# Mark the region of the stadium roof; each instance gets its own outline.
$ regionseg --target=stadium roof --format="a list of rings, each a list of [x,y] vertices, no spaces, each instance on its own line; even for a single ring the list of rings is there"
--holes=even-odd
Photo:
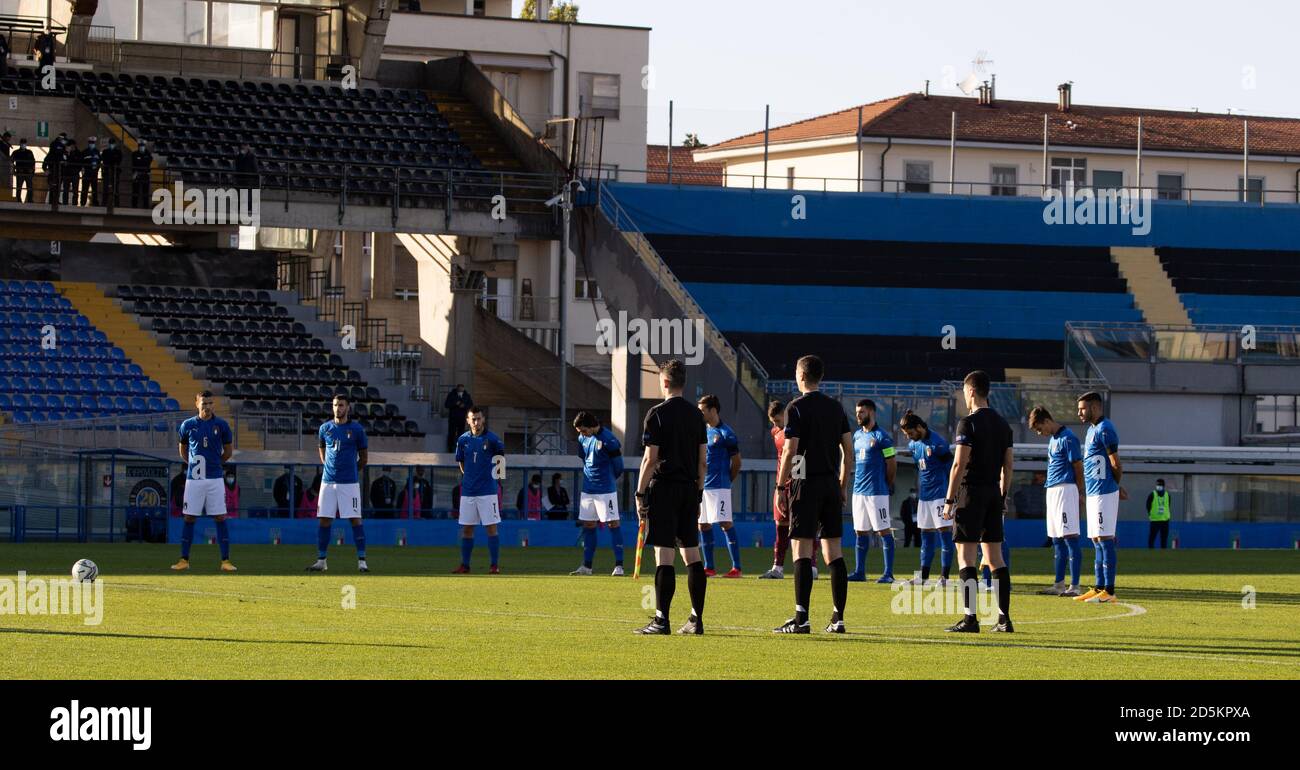
[[[974,98],[913,93],[863,105],[862,136],[867,137],[948,141],[952,112],[957,112],[957,141],[1041,145],[1044,113],[1048,118],[1051,145],[1127,149],[1136,149],[1138,118],[1143,118],[1143,151],[1163,151],[1240,154],[1243,146],[1243,122],[1249,120],[1250,153],[1266,155],[1300,155],[1300,119],[1219,114],[1073,104],[1068,111],[1059,110],[1056,102],[997,100],[987,107]],[[771,129],[771,144],[854,137],[858,106]],[[764,133],[759,131],[712,145],[704,153],[762,147]]]

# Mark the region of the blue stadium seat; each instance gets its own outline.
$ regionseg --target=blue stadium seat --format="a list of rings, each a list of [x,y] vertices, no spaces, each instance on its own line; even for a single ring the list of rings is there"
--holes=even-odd
[[[149,397],[146,402],[148,409],[153,412],[159,412],[164,411],[165,406],[162,399],[155,397]]]
[[[147,389],[149,393],[154,394],[161,394],[162,390],[159,384],[155,381],[149,380],[147,384]]]
[[[139,413],[144,413],[148,411],[147,403],[143,397],[135,396],[130,399],[130,407],[132,412]]]

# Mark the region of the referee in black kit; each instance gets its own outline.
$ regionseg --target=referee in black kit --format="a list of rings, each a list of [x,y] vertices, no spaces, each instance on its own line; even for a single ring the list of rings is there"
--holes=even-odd
[[[678,634],[704,634],[702,621],[707,581],[698,544],[698,522],[705,475],[707,438],[704,418],[699,409],[682,397],[686,376],[685,364],[672,359],[660,367],[660,383],[665,400],[650,409],[645,418],[643,432],[643,453],[636,496],[637,515],[643,521],[648,520],[647,543],[654,546],[657,566],[655,576],[656,614],[647,625],[635,632],[644,635],[670,634],[669,611],[675,590],[674,549],[680,549],[687,570],[692,612],[686,624],[679,629]]]
[[[848,419],[840,402],[822,393],[819,388],[824,375],[824,364],[816,355],[799,358],[796,368],[796,381],[802,395],[790,402],[785,414],[785,442],[777,477],[778,490],[789,493],[790,531],[794,553],[795,615],[773,632],[785,634],[810,634],[809,609],[813,579],[812,568],[816,538],[821,538],[824,559],[830,568],[833,611],[826,632],[845,633],[843,617],[848,588],[847,571],[842,554],[842,512],[853,475],[853,447]]]
[[[957,544],[964,618],[946,631],[978,633],[981,628],[975,612],[978,575],[977,551],[981,543],[997,584],[999,614],[995,632],[1013,632],[1009,612],[1011,585],[1009,569],[1002,561],[1003,521],[1007,497],[1013,477],[1013,438],[1010,426],[988,403],[990,384],[988,375],[982,371],[972,371],[963,380],[963,394],[969,414],[958,423],[954,442],[954,457],[943,516],[947,519],[957,518],[954,539]]]

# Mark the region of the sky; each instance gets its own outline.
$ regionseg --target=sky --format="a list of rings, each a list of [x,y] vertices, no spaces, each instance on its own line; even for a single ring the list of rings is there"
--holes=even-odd
[[[668,133],[668,101],[674,101],[674,140],[678,143],[691,131],[710,144],[763,128],[764,104],[771,104],[773,126],[923,89],[928,78],[932,93],[960,95],[954,84],[973,72],[977,55],[988,61],[981,76],[997,75],[997,98],[1056,102],[1056,85],[1072,80],[1074,103],[1300,117],[1300,81],[1296,77],[1296,30],[1300,28],[1300,2],[1239,0],[1235,3],[1157,0],[1090,0],[1067,3],[1020,0],[974,3],[933,0],[850,2],[843,0],[721,0],[689,1],[578,0],[581,22],[650,27],[651,88],[644,93],[649,112],[648,142],[664,144]]]

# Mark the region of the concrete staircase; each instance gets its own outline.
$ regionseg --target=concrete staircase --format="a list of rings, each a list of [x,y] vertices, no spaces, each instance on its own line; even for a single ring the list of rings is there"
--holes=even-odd
[[[176,399],[183,410],[193,405],[194,394],[205,390],[219,390],[210,384],[196,377],[189,366],[176,360],[171,350],[159,343],[156,335],[141,328],[135,318],[123,310],[119,301],[106,295],[98,285],[90,283],[55,281],[53,286],[73,303],[77,310],[88,318],[93,326],[104,333],[112,343],[123,350],[131,361],[139,365],[144,373],[159,384],[167,396]],[[243,425],[239,425],[235,445],[241,449],[254,450],[263,448],[260,436]]]
[[[1117,265],[1120,274],[1126,281],[1137,306],[1148,324],[1191,325],[1191,320],[1169,277],[1152,248],[1112,247],[1110,251],[1112,260]]]

